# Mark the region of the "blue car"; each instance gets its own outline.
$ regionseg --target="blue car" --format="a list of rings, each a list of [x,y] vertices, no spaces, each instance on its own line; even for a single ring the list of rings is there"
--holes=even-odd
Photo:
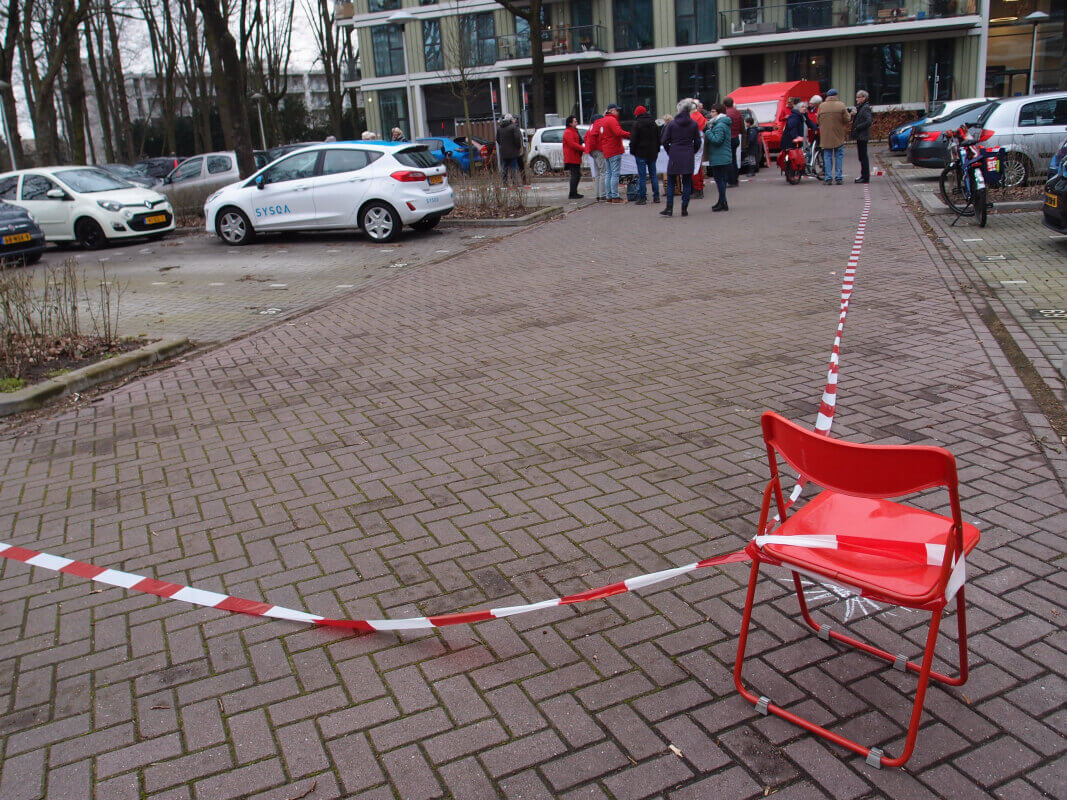
[[[931,120],[931,114],[918,119],[907,122],[893,129],[888,136],[888,143],[890,152],[906,152],[912,129],[917,126],[925,124]]]
[[[469,148],[464,143],[459,143],[450,137],[433,137],[431,138],[420,138],[413,141],[427,147],[436,158],[447,166],[451,163],[456,164],[464,172],[470,173],[472,158]],[[476,149],[473,155],[474,164],[480,164],[481,160],[480,152]]]
[[[932,103],[929,111],[924,117],[901,124],[892,130],[888,136],[888,144],[891,152],[903,152],[907,150],[912,130],[917,126],[924,125],[944,118],[966,106],[975,107],[989,99],[977,98],[971,98],[947,101],[939,101]]]

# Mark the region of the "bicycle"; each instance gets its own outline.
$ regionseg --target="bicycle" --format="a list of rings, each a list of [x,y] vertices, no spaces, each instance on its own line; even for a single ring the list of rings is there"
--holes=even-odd
[[[817,140],[810,143],[808,149],[809,151],[807,163],[807,174],[821,181],[825,178],[825,166],[822,149]]]
[[[977,140],[970,137],[964,127],[957,130],[945,132],[948,138],[949,162],[940,175],[939,186],[942,198],[957,216],[957,221],[964,216],[975,216],[980,227],[987,226],[988,211],[992,206],[987,197],[987,188],[1000,186],[1003,150],[994,151],[980,146]]]

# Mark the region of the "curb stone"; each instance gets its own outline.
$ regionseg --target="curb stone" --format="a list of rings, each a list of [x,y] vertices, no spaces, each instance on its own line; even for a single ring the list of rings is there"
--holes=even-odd
[[[508,219],[491,218],[481,219],[464,219],[458,218],[450,219],[446,216],[442,219],[442,223],[449,226],[470,227],[515,227],[528,225],[558,216],[563,216],[564,208],[560,206],[549,206],[530,213],[521,217]]]
[[[51,399],[100,384],[112,379],[131,373],[141,367],[164,360],[191,347],[188,337],[173,339],[164,339],[132,351],[99,361],[82,368],[17,391],[0,395],[0,417],[40,407]]]

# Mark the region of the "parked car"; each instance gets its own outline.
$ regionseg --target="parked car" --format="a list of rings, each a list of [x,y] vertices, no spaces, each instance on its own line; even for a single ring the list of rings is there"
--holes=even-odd
[[[113,240],[161,234],[174,229],[173,209],[167,199],[156,191],[136,186],[98,167],[74,166],[28,169],[0,175],[0,197],[30,212],[50,242],[76,242],[86,249],[98,249]],[[12,178],[18,185],[13,187]]]
[[[468,173],[470,173],[472,161],[480,166],[481,160],[480,148],[476,148],[472,154],[466,142],[461,143],[451,137],[440,136],[415,139],[415,143],[426,146],[438,161],[447,167],[452,166]]]
[[[1067,163],[1061,161],[1058,171],[1046,183],[1044,192],[1043,223],[1045,227],[1057,233],[1067,235]]]
[[[907,151],[907,161],[915,166],[942,169],[947,166],[949,151],[947,139],[943,134],[947,131],[956,129],[966,123],[975,121],[984,109],[991,105],[990,101],[978,100],[951,113],[943,115],[938,120],[913,128]]]
[[[140,175],[152,178],[159,182],[180,164],[183,159],[177,157],[171,156],[169,157],[157,157],[145,158],[133,165],[134,170]]]
[[[396,238],[405,224],[419,231],[430,231],[454,206],[454,196],[446,175],[446,169],[423,145],[408,143],[360,142],[325,143],[289,154],[263,168],[249,178],[212,193],[204,207],[206,228],[230,245],[248,244],[257,234],[275,231],[303,231],[359,228],[373,242],[388,242]]]
[[[972,133],[985,147],[1004,148],[1003,170],[1005,187],[1023,185],[1031,175],[1044,175],[1067,130],[1067,91],[1043,94],[999,99],[986,107],[977,118]]]
[[[495,143],[481,138],[472,136],[470,138],[475,144],[482,166],[495,166]],[[462,146],[467,146],[467,137],[461,136],[457,136],[452,139],[458,144]]]
[[[270,163],[276,160],[282,156],[299,149],[317,144],[319,142],[303,142],[301,143],[293,143],[272,147],[266,151],[266,163]]]
[[[536,175],[543,175],[552,170],[560,170],[564,169],[563,154],[563,135],[566,126],[552,126],[538,129],[530,137],[528,149],[527,164],[530,170]],[[590,126],[578,125],[578,131],[584,140]],[[583,162],[588,160],[584,157]]]
[[[161,182],[158,179],[147,176],[141,173],[134,167],[125,164],[113,163],[102,165],[102,168],[113,174],[134,184],[146,188],[151,188]]]
[[[1051,179],[1059,173],[1067,160],[1067,139],[1065,139],[1051,159],[1048,169],[1047,179]]]
[[[31,214],[22,207],[0,200],[0,264],[16,264],[20,262],[27,264],[35,264],[40,258],[45,248],[46,240],[41,228]],[[4,185],[17,188],[18,177],[0,179],[0,193],[4,192]]]
[[[888,136],[888,144],[890,152],[906,152],[912,130],[916,127],[938,121],[965,106],[974,103],[991,101],[996,98],[968,98],[963,99],[933,102],[927,114],[919,118],[902,124],[893,129]]]
[[[160,190],[173,200],[179,193],[209,192],[230,184],[240,179],[236,155],[234,151],[224,151],[197,155],[184,160],[164,178]],[[269,161],[267,151],[257,150],[254,154],[257,169],[265,166]]]

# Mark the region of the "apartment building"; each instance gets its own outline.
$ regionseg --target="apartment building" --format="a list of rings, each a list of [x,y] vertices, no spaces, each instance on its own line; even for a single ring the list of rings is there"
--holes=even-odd
[[[797,79],[819,80],[824,90],[834,85],[846,99],[859,87],[869,90],[874,106],[920,107],[930,99],[980,95],[984,89],[988,0],[552,0],[542,5],[546,112],[589,118],[613,101],[624,107],[623,119],[640,103],[659,115],[670,112],[680,97],[695,96],[712,103],[738,86]],[[356,0],[335,5],[335,21],[360,54],[359,70],[350,68],[348,85],[361,88],[369,128],[386,132],[395,126],[415,135],[448,135],[463,115],[461,101],[449,87],[462,75],[467,84],[472,117],[511,112],[520,117],[529,106],[531,74],[529,25],[490,0]]]

